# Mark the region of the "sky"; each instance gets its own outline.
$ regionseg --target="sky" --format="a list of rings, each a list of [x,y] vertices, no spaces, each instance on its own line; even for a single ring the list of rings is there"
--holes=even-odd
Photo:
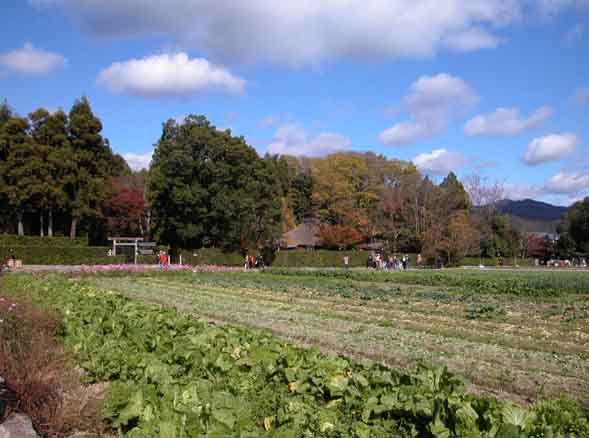
[[[87,96],[114,151],[123,155],[134,169],[147,166],[165,120],[203,113],[218,129],[228,129],[242,137],[260,153],[318,156],[341,150],[370,151],[392,158],[407,160],[437,181],[452,170],[460,177],[476,174],[505,186],[507,196],[513,199],[532,198],[566,206],[589,194],[589,0],[299,0],[295,2],[270,0],[6,0],[0,1],[0,97],[22,116],[40,107],[69,110],[76,98]]]

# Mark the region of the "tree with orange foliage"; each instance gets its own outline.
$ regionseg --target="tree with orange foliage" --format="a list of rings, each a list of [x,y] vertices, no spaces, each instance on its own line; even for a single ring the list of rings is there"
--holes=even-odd
[[[350,226],[344,225],[321,225],[319,228],[318,235],[323,246],[329,249],[349,249],[362,242],[363,239],[360,233]]]

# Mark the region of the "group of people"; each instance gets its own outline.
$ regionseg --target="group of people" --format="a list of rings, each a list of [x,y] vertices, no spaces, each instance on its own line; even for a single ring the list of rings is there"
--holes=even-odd
[[[400,257],[398,257],[395,255],[386,256],[380,253],[378,253],[369,256],[367,263],[367,267],[376,269],[399,270],[405,270],[409,269],[410,265],[410,259],[408,255],[404,255]],[[418,265],[421,258],[418,254]]]
[[[245,261],[244,268],[245,270],[257,268],[255,269],[264,269],[265,265],[263,258],[261,255],[256,256],[255,260],[253,256],[249,254],[245,256]]]
[[[587,268],[587,262],[585,258],[582,257],[578,258],[560,260],[556,260],[552,259],[545,262],[546,267],[566,267],[583,268],[583,269]],[[538,260],[536,260],[536,265],[539,265]]]

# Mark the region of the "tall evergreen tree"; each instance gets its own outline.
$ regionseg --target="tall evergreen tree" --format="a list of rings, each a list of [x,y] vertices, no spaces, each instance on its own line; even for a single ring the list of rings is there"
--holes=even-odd
[[[40,158],[41,166],[35,171],[38,176],[39,186],[36,195],[36,204],[40,220],[40,235],[44,236],[44,219],[46,214],[48,219],[47,228],[47,236],[53,236],[53,224],[55,212],[63,210],[67,204],[67,195],[65,191],[65,183],[68,173],[74,170],[73,165],[72,149],[68,138],[66,114],[60,109],[51,115],[46,109],[39,109],[28,115],[32,125],[32,137],[36,147],[36,153]]]
[[[2,154],[5,158],[0,164],[0,174],[3,180],[0,190],[10,206],[16,214],[18,235],[24,235],[23,214],[33,207],[34,197],[39,185],[35,171],[41,164],[38,156],[35,152],[35,145],[29,133],[29,124],[26,118],[12,117],[3,125]]]
[[[6,183],[4,179],[5,166],[4,164],[8,156],[9,144],[4,128],[6,124],[12,117],[12,111],[7,102],[3,101],[0,105],[0,231],[3,230],[9,229],[12,214],[8,202],[7,196],[1,188],[5,186]]]
[[[105,178],[113,175],[114,158],[108,143],[101,135],[102,123],[93,113],[87,99],[83,97],[74,103],[69,113],[68,137],[72,150],[71,166],[65,181],[65,187],[69,197],[69,206],[71,213],[70,237],[74,238],[77,233],[77,227],[81,219],[98,220],[101,216],[101,206],[105,192]]]

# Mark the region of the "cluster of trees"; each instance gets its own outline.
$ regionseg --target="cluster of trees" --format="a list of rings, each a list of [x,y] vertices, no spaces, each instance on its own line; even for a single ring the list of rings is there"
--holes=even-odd
[[[68,114],[61,110],[53,112],[40,108],[23,117],[15,114],[5,101],[0,108],[0,231],[16,233],[22,235],[26,233],[52,236],[56,234],[76,236],[81,230],[91,236],[101,236],[104,228],[106,201],[118,193],[119,187],[111,185],[113,178],[131,173],[124,159],[113,153],[107,140],[101,135],[102,127],[101,121],[94,115],[87,99],[83,97],[75,101]]]
[[[14,114],[6,103],[0,106],[0,232],[33,233],[43,236],[87,234],[91,243],[103,243],[107,235],[138,235],[153,238],[174,248],[195,248],[211,246],[232,250],[251,248],[275,248],[283,233],[308,220],[319,224],[319,237],[324,248],[347,249],[362,244],[384,244],[384,249],[393,253],[416,252],[431,260],[439,259],[452,263],[467,255],[515,257],[540,251],[540,243],[526,240],[495,207],[503,195],[503,188],[473,175],[460,182],[452,172],[438,184],[421,174],[413,164],[371,153],[336,153],[320,158],[260,155],[241,137],[233,136],[230,130],[219,130],[203,116],[190,115],[180,122],[171,119],[164,123],[149,171],[132,172],[122,157],[113,153],[107,140],[101,135],[102,125],[85,97],[75,102],[69,112],[38,109],[24,118]],[[562,226],[558,252],[589,252],[587,219],[589,208],[587,199],[572,207]]]
[[[151,214],[152,230],[159,240],[177,247],[215,246],[233,250],[251,247],[270,247],[276,245],[282,234],[310,218],[319,223],[319,237],[324,247],[335,249],[351,248],[361,243],[382,242],[390,252],[421,252],[429,259],[439,258],[451,263],[468,254],[495,255],[499,251],[508,256],[514,251],[514,234],[507,220],[495,211],[473,211],[469,193],[452,172],[438,185],[422,175],[412,163],[389,159],[373,153],[335,153],[323,158],[260,155],[240,137],[233,137],[231,131],[219,131],[202,116],[189,116],[180,123],[172,119],[164,124],[161,137],[157,143],[148,179],[148,201]],[[479,182],[470,186],[488,197],[492,189]]]

